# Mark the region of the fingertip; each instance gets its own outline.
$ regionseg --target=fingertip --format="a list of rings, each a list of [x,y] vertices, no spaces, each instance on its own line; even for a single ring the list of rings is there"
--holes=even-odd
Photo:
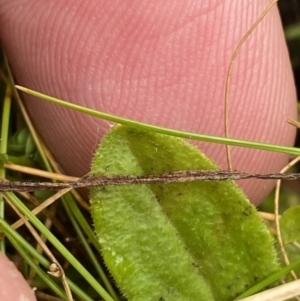
[[[16,267],[4,254],[0,252],[0,300],[3,301],[36,301],[35,295],[33,291],[23,277]]]

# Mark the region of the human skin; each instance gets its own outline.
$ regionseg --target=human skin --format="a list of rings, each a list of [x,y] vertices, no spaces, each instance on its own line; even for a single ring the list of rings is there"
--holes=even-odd
[[[18,84],[89,107],[133,119],[178,129],[220,136],[224,136],[224,96],[226,74],[233,51],[241,38],[266,7],[269,1],[210,0],[204,1],[187,0],[169,1],[112,0],[99,5],[99,1],[56,0],[26,1],[2,0],[0,12],[1,37]],[[229,120],[231,137],[287,145],[293,145],[295,130],[285,121],[296,116],[296,99],[290,64],[278,12],[274,7],[245,44],[235,63],[231,87]],[[103,135],[109,127],[109,123],[24,95],[30,113],[37,128],[65,172],[70,175],[81,176],[87,174],[93,153]],[[232,151],[233,168],[241,171],[262,173],[277,172],[287,163],[288,155],[234,147]],[[258,204],[270,190],[274,183],[270,181],[247,180],[240,184],[252,202]],[[198,143],[204,153],[217,162],[221,168],[227,168],[225,146],[205,143]]]
[[[211,135],[224,136],[224,102],[226,74],[232,54],[238,42],[270,2],[265,0],[166,0],[162,1],[120,0],[103,1],[93,0],[0,0],[0,35],[18,84],[79,104],[106,112],[153,124]],[[286,123],[288,118],[296,118],[296,94],[282,28],[277,9],[274,7],[245,44],[235,63],[231,86],[229,123],[231,137],[292,146],[296,130]],[[69,175],[80,176],[87,175],[93,153],[99,142],[110,126],[108,122],[97,119],[24,95],[29,112],[38,130],[64,171]],[[277,172],[288,162],[288,155],[244,148],[232,147],[232,168],[247,172],[266,173]],[[271,181],[247,180],[239,183],[253,204],[259,204],[275,184]],[[208,143],[197,143],[204,153],[218,163],[221,168],[227,169],[225,146]]]
[[[4,254],[0,252],[0,266],[1,264],[0,273],[0,301],[32,301],[36,300],[33,290],[31,290],[19,271],[18,271],[16,267]]]

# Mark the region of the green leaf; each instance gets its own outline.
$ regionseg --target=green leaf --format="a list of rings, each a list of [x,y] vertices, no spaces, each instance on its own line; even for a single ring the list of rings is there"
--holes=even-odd
[[[285,244],[288,244],[292,242],[296,241],[300,242],[300,205],[296,205],[298,206],[293,206],[286,210],[283,214],[280,220],[280,225],[282,238]]]
[[[167,301],[188,300],[230,300],[278,269],[278,265],[271,236],[254,208],[236,185],[232,181],[218,182],[198,182],[165,184],[114,186],[104,186],[91,189],[91,206],[95,227],[101,246],[104,259],[111,273],[122,291],[129,300],[163,300]],[[181,170],[217,169],[216,165],[202,154],[197,148],[185,142],[181,139],[155,133],[146,132],[123,126],[116,126],[107,134],[95,155],[91,171],[91,175],[149,175]]]

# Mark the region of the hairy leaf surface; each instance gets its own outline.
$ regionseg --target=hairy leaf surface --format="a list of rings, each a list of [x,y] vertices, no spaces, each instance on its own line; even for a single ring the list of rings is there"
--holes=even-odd
[[[278,269],[278,265],[270,234],[258,215],[255,208],[249,202],[241,191],[232,181],[211,182],[198,181],[185,183],[115,186],[96,187],[91,190],[92,215],[95,223],[95,230],[101,244],[103,257],[111,273],[122,291],[129,300],[163,300],[167,301],[188,300],[230,300],[270,274]],[[181,170],[200,170],[217,169],[217,165],[203,155],[199,150],[181,139],[155,133],[146,132],[123,126],[116,126],[105,137],[96,153],[92,166],[91,175],[149,175]]]

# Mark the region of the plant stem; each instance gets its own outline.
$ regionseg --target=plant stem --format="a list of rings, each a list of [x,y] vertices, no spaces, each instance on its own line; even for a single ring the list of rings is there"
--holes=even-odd
[[[21,86],[16,85],[16,88],[24,92],[34,96],[51,102],[80,112],[85,114],[117,123],[141,129],[145,130],[178,137],[183,138],[202,141],[221,144],[243,147],[251,148],[282,153],[291,154],[299,156],[300,154],[300,149],[293,147],[289,147],[285,146],[245,140],[221,137],[190,132],[172,129],[149,124],[140,122],[110,114],[98,111],[82,106],[75,104],[59,99],[44,94]]]

